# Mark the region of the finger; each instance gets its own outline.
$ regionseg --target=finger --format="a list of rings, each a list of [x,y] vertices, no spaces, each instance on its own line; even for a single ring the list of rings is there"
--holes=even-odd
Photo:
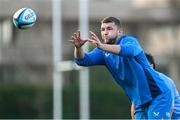
[[[76,40],[77,38],[77,33],[73,33],[75,34],[73,35]]]
[[[67,40],[70,42],[74,42],[74,40]]]
[[[72,40],[76,40],[75,36],[72,36],[71,38]]]
[[[96,41],[92,41],[92,43],[96,45],[98,43]]]
[[[92,39],[88,39],[88,42],[95,43],[96,41]]]
[[[88,31],[92,34],[91,35],[96,37],[97,39],[97,36],[94,32],[90,31]]]
[[[95,36],[91,36],[91,39],[95,40],[96,42],[97,40],[97,38]]]
[[[74,44],[74,40],[67,40],[70,42]]]
[[[77,37],[81,38],[80,37],[80,31],[78,29],[77,33]]]
[[[91,39],[93,39],[97,41],[98,41],[99,38],[93,35],[91,35]]]
[[[88,42],[93,42],[93,40],[91,39],[89,39]]]

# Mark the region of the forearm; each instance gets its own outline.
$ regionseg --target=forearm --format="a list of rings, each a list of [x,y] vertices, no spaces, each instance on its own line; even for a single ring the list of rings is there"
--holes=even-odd
[[[102,44],[97,47],[101,49],[102,49],[102,50],[116,54],[119,54],[121,49],[120,45],[112,45],[106,44]]]
[[[74,53],[74,57],[80,59],[84,58],[84,53],[81,47],[80,48],[76,48],[75,46]]]
[[[136,119],[134,117],[134,104],[132,102],[131,107],[131,116],[132,120]]]

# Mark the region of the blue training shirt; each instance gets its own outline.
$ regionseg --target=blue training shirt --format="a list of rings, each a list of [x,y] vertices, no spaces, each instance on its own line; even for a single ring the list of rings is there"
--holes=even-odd
[[[167,85],[170,89],[172,94],[173,104],[173,108],[172,119],[178,119],[179,118],[180,120],[180,96],[175,84],[172,79],[171,79],[167,76],[161,73],[157,73],[165,79],[166,86]]]
[[[132,36],[124,35],[118,40],[116,44],[121,46],[121,50],[119,54],[118,55],[108,52],[102,50],[98,48],[93,49],[91,52],[85,54],[83,59],[75,59],[75,60],[78,65],[85,66],[101,65],[105,65],[115,80],[123,89],[132,102],[136,105],[141,105],[146,103],[150,101],[155,97],[164,92],[168,90],[168,88],[165,84],[160,76],[153,70],[149,64],[141,47],[136,38]]]

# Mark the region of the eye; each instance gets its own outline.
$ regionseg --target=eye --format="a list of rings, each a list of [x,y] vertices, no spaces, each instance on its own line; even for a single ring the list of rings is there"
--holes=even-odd
[[[101,31],[105,31],[105,28],[101,28]]]
[[[107,27],[107,30],[113,30],[113,28],[111,27]]]

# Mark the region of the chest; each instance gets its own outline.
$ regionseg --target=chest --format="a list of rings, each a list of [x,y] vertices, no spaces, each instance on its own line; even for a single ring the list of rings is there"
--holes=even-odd
[[[110,53],[106,53],[108,52],[104,53],[104,55],[106,66],[115,72],[116,71],[117,73],[120,68],[121,65],[122,67],[123,63],[123,58],[117,55]]]

